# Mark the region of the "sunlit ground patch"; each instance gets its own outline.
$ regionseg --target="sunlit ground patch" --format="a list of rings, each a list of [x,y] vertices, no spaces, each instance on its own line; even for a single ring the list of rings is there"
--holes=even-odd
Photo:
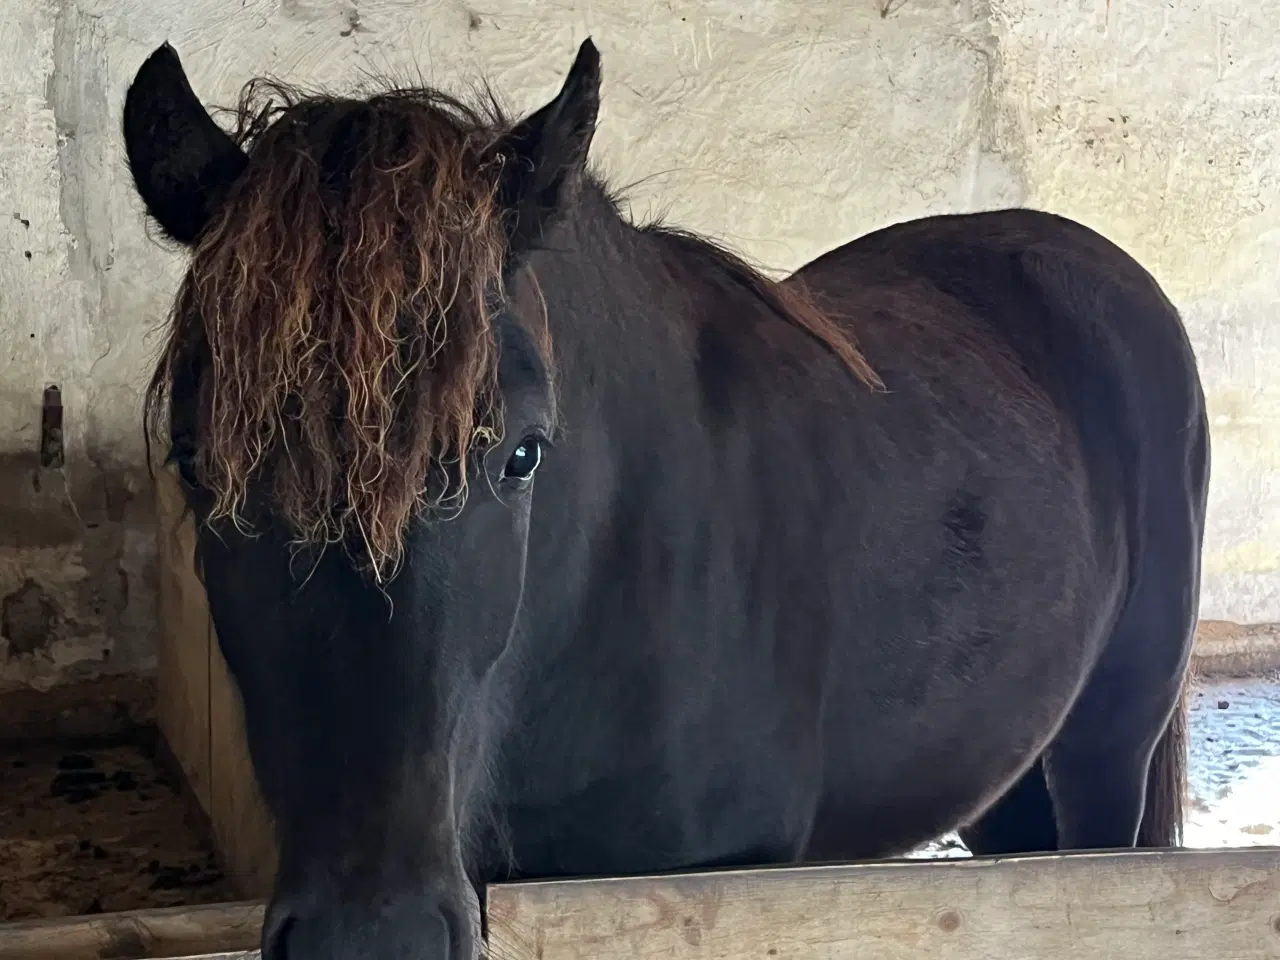
[[[1265,681],[1206,682],[1201,685],[1192,699],[1191,714],[1190,804],[1184,842],[1190,847],[1280,846],[1280,681]]]

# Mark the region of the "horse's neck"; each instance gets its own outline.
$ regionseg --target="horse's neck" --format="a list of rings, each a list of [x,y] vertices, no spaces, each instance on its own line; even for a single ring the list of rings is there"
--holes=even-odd
[[[562,366],[559,388],[567,416],[574,418],[576,405],[598,403],[604,391],[614,390],[628,394],[635,403],[645,402],[657,376],[670,383],[690,367],[693,358],[692,335],[695,325],[672,311],[687,298],[672,296],[670,267],[657,239],[624,222],[603,194],[583,200],[584,216],[561,228],[535,269],[548,309],[548,325],[554,353]],[[661,403],[651,407],[655,418],[662,417]]]

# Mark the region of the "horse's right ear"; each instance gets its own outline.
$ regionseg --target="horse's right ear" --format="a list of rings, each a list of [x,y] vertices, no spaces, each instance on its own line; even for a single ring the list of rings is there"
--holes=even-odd
[[[193,92],[176,51],[167,42],[154,51],[140,67],[126,94],[122,125],[129,166],[136,188],[151,215],[167,235],[184,245],[193,245],[206,225],[215,206],[247,166],[248,157],[213,120]]]
[[[599,111],[601,75],[599,52],[589,38],[583,42],[557,97],[515,126],[496,147],[504,162],[500,194],[507,221],[508,239],[512,252],[519,256],[538,246],[551,223],[560,217],[585,174],[585,166]]]

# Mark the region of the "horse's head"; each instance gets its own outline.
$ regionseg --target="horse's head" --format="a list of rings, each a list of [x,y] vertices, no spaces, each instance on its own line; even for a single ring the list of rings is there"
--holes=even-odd
[[[149,397],[153,425],[182,476],[187,500],[199,523],[198,556],[223,652],[243,697],[250,748],[280,842],[280,870],[265,939],[269,957],[399,955],[469,960],[477,943],[476,898],[463,867],[468,822],[484,783],[483,729],[492,700],[479,695],[511,638],[521,600],[534,478],[556,428],[550,347],[536,283],[523,269],[524,258],[570,203],[580,184],[598,109],[599,59],[588,40],[554,101],[514,125],[427,90],[390,90],[361,99],[302,96],[275,84],[246,87],[234,136],[223,131],[195,98],[176,53],[166,45],[144,62],[128,92],[123,123],[131,174],[152,218],[191,254]]]

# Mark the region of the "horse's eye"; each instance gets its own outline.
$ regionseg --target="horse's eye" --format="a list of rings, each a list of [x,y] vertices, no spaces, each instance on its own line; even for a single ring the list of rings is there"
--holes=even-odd
[[[518,447],[514,450],[506,464],[503,475],[504,479],[519,482],[526,481],[532,477],[542,460],[542,442],[537,436],[530,436],[523,439]]]

